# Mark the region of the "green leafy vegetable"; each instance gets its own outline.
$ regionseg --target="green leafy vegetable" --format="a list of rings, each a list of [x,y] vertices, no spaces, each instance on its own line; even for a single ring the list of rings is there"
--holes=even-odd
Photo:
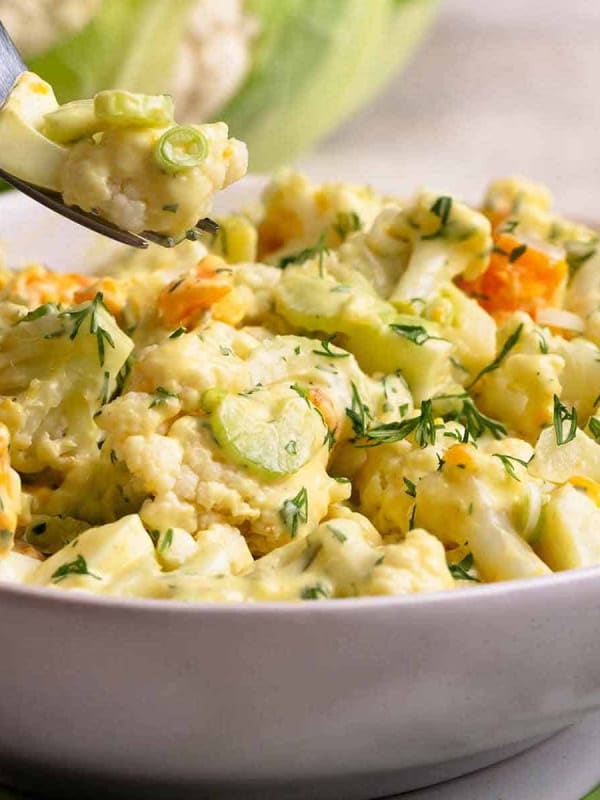
[[[589,418],[588,426],[591,434],[596,441],[600,441],[600,420],[594,417]]]
[[[103,299],[103,294],[99,291],[92,301],[82,309],[61,312],[58,318],[66,318],[72,320],[74,323],[69,336],[71,340],[75,339],[79,332],[84,322],[89,319],[89,333],[96,335],[100,366],[104,366],[106,349],[106,344],[114,349],[115,343],[111,334],[106,329],[102,327],[98,312],[101,308],[108,314],[110,313],[104,304]]]
[[[353,430],[356,438],[362,438],[366,432],[368,422],[372,417],[368,406],[363,401],[354,382],[352,382],[351,387],[352,395],[351,408],[345,408],[346,414],[351,421]]]
[[[337,528],[330,524],[327,527],[334,537],[341,543],[345,543],[347,540],[347,535],[341,531]]]
[[[527,244],[522,244],[512,249],[509,255],[509,263],[514,263],[520,258],[524,255],[527,249]]]
[[[330,252],[325,246],[325,233],[322,233],[315,245],[283,257],[279,260],[278,267],[284,269],[291,264],[301,264],[311,259],[318,257],[319,272],[322,274],[323,259],[324,254]]]
[[[508,337],[496,358],[489,364],[484,367],[469,384],[466,388],[469,390],[485,375],[499,368],[502,363],[511,350],[515,347],[520,337],[523,327],[523,323],[520,323],[510,336]]]
[[[508,475],[518,481],[520,481],[520,479],[517,475],[514,468],[514,464],[517,463],[527,468],[528,462],[517,457],[499,453],[493,453],[492,456],[499,459]]]
[[[406,494],[412,497],[416,497],[416,487],[415,483],[406,477],[403,477],[403,481],[406,488]]]
[[[553,401],[553,423],[557,445],[561,445],[566,444],[575,438],[577,431],[577,412],[575,407],[569,408],[562,404],[558,396],[554,394]],[[565,421],[569,423],[569,427],[565,435],[564,425]]]
[[[153,399],[148,407],[151,409],[166,402],[169,399],[179,399],[179,395],[176,393],[169,390],[164,387],[158,386],[153,393]]]
[[[161,553],[166,551],[170,549],[172,545],[174,532],[172,528],[169,528],[166,532],[160,543],[159,550]]]
[[[478,410],[473,402],[470,398],[466,398],[463,402],[462,409],[456,417],[465,427],[472,439],[477,439],[485,433],[490,433],[495,439],[499,439],[507,435],[505,427],[498,421],[488,417]]]
[[[360,230],[362,226],[360,218],[354,210],[349,212],[338,212],[335,222],[332,227],[338,234],[343,242],[349,234]]]
[[[359,424],[354,427],[358,447],[370,447],[399,441],[414,433],[416,443],[422,448],[435,444],[437,427],[434,419],[432,407],[432,401],[429,399],[422,402],[420,412],[415,416],[401,420],[362,428],[362,433]],[[349,410],[352,414],[352,409],[346,409],[346,414],[350,416]]]
[[[280,510],[280,515],[287,530],[293,539],[297,534],[298,528],[300,523],[306,523],[308,520],[308,496],[306,488],[302,487],[298,493],[292,498],[285,500]]]
[[[27,322],[35,320],[47,315],[49,313],[57,310],[57,306],[53,303],[45,303],[29,312],[17,322]]]
[[[403,336],[407,339],[418,345],[422,345],[427,341],[433,339],[441,340],[443,337],[431,336],[423,326],[417,325],[391,324],[390,328],[396,333]]]
[[[326,598],[330,597],[330,593],[319,583],[304,587],[301,592],[300,597],[305,600],[316,600],[320,598]]]
[[[185,327],[181,326],[174,330],[169,334],[169,338],[171,339],[175,339],[187,333],[187,329]]]
[[[63,564],[52,574],[51,579],[54,583],[61,583],[67,576],[72,574],[89,576],[97,580],[101,580],[101,577],[89,571],[86,560],[82,555],[78,555],[74,561]]]
[[[480,579],[470,574],[474,562],[472,554],[468,553],[459,563],[449,565],[449,570],[452,576],[456,580],[466,580],[476,582],[481,582]]]
[[[312,352],[315,354],[328,357],[329,358],[346,358],[350,356],[350,353],[343,351],[331,351],[331,343],[335,338],[336,334],[334,334],[329,337],[321,341],[321,350],[313,350]]]

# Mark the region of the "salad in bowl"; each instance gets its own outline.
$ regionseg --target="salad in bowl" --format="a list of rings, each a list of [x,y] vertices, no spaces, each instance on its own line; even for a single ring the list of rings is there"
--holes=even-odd
[[[190,601],[298,601],[471,589],[482,583],[539,576],[600,563],[600,260],[595,232],[555,214],[545,188],[517,178],[494,180],[477,207],[449,195],[420,189],[413,197],[390,197],[351,183],[315,184],[300,174],[283,170],[253,203],[218,218],[219,233],[166,250],[108,258],[101,269],[62,273],[39,263],[0,272],[0,581],[104,595]],[[87,128],[76,148],[112,150],[111,140]],[[157,133],[128,133],[124,136],[156,148]],[[239,144],[218,151],[231,159]]]

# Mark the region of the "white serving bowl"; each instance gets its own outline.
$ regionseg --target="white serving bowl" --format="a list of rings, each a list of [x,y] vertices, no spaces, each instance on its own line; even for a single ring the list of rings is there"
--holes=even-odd
[[[127,600],[9,585],[0,586],[0,782],[52,797],[117,797],[260,798],[360,800],[415,788],[473,770],[515,753],[569,725],[600,706],[600,567],[546,577],[403,598],[368,598],[296,604],[233,605]],[[0,196],[0,238],[7,244],[10,264],[37,258],[57,268],[81,268],[96,249],[91,236],[19,196]],[[258,183],[250,181],[228,197],[232,205],[253,194]]]

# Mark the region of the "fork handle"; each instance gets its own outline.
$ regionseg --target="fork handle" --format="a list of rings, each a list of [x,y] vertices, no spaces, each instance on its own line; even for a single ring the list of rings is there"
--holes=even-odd
[[[0,23],[0,105],[3,105],[7,99],[17,79],[27,68],[22,59],[17,49],[1,21]]]

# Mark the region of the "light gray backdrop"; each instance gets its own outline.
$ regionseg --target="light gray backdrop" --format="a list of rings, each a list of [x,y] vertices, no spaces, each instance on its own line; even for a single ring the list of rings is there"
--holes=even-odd
[[[489,176],[518,173],[549,183],[562,209],[600,219],[600,0],[445,0],[438,23],[406,72],[392,82],[380,97],[300,164],[315,175],[371,182],[403,195],[422,183],[477,199]]]

